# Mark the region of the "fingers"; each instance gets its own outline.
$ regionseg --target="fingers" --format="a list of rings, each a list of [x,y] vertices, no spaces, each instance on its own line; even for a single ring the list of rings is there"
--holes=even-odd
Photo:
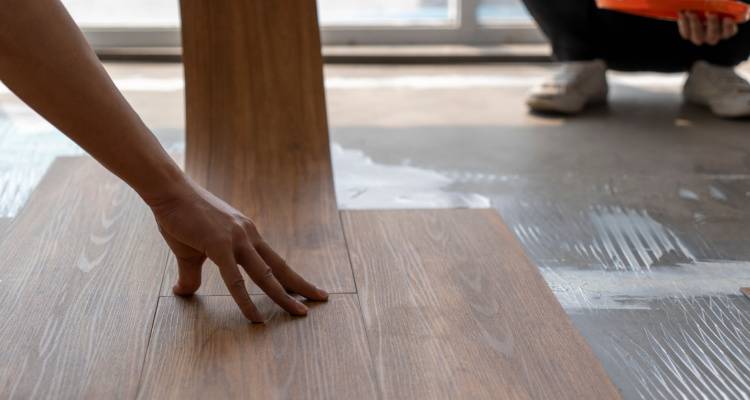
[[[693,12],[686,12],[688,22],[690,31],[690,35],[689,40],[694,44],[698,46],[702,45],[705,41],[705,34],[703,25],[700,20],[697,14]]]
[[[232,254],[231,250],[229,250],[217,257],[212,257],[212,260],[219,266],[220,274],[232,297],[239,307],[245,317],[249,320],[255,323],[260,323],[264,322],[264,318],[252,301],[246,289],[242,275]]]
[[[173,293],[180,296],[189,296],[195,293],[199,288],[201,284],[201,278],[202,266],[205,261],[206,257],[203,253],[177,240],[163,229],[159,227],[161,233],[176,258],[178,266],[178,278],[177,282],[173,287]]]
[[[686,14],[684,11],[680,11],[678,15],[678,28],[680,35],[683,39],[690,40],[690,24]]]
[[[272,270],[274,275],[283,286],[286,289],[303,296],[308,299],[318,301],[326,301],[328,297],[328,293],[307,281],[288,266],[284,259],[280,256],[265,242],[263,240],[254,246],[261,257]]]
[[[687,40],[698,46],[703,44],[716,45],[722,40],[728,39],[737,34],[738,28],[736,22],[731,17],[721,17],[715,14],[706,13],[705,23],[701,21],[698,14],[694,12],[682,11],[678,15],[678,29],[681,37]]]
[[[737,34],[738,30],[737,24],[734,19],[728,17],[722,18],[722,24],[721,35],[722,39],[728,39],[732,37]]]
[[[202,266],[206,257],[202,255],[194,258],[185,258],[177,257],[178,277],[176,284],[172,288],[174,294],[180,296],[189,296],[195,293],[199,288],[201,284]]]
[[[709,45],[715,45],[721,40],[722,34],[722,26],[720,20],[718,16],[714,14],[706,13],[705,34],[705,42]]]
[[[306,306],[288,294],[276,278],[271,269],[258,254],[252,246],[248,243],[242,245],[237,249],[239,262],[251,278],[258,286],[264,292],[275,302],[285,310],[291,314],[301,316],[306,315],[308,310]]]

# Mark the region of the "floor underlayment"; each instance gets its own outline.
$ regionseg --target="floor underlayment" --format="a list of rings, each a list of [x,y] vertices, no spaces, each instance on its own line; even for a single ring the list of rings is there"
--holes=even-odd
[[[501,213],[627,399],[720,398],[750,398],[750,303],[736,289],[750,284],[750,121],[715,120],[707,111],[681,103],[680,90],[685,75],[611,73],[609,77],[612,88],[610,105],[575,118],[532,116],[525,111],[522,95],[552,69],[549,65],[478,65],[474,66],[330,66],[326,68],[327,96],[338,202],[341,209],[494,207]],[[0,216],[3,220],[13,217],[55,157],[82,151],[34,114],[5,89],[0,87]],[[163,142],[177,156],[183,149],[183,82],[178,64],[109,64],[108,68],[126,95]]]

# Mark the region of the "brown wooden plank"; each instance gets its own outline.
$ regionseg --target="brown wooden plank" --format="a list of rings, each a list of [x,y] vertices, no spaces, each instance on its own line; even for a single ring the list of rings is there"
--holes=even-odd
[[[81,157],[58,159],[52,166],[8,231],[0,247],[0,312],[0,398],[131,398],[135,396],[167,256],[167,249],[159,235],[149,210],[131,189],[90,159]]]
[[[310,303],[310,314],[303,318],[294,318],[285,313],[264,296],[253,296],[263,314],[272,314],[265,325],[251,324],[238,316],[234,302],[227,296],[195,296],[189,299],[161,297],[144,372],[144,381],[138,397],[146,399],[281,399],[368,399],[378,397],[367,343],[356,296],[352,295],[332,295],[327,303]]]
[[[186,86],[186,169],[196,180],[255,220],[265,238],[298,272],[330,292],[352,292],[354,287],[333,188],[316,6],[315,1],[207,1],[181,0],[182,32]],[[227,294],[214,268],[210,268],[200,294]],[[166,282],[174,283],[172,267]]]
[[[344,211],[344,223],[374,364],[385,398],[590,399],[619,399],[618,393],[584,339],[575,329],[536,268],[528,260],[518,243],[495,212],[490,210],[435,210],[431,211]]]

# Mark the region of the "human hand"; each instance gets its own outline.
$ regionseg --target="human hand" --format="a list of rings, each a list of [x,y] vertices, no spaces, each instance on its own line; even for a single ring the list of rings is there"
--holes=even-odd
[[[722,17],[715,14],[707,13],[705,21],[701,21],[697,13],[689,11],[680,11],[678,19],[678,27],[680,35],[685,39],[690,41],[697,46],[704,44],[715,45],[722,40],[728,39],[735,35],[738,29],[735,20],[729,17]]]
[[[208,257],[219,267],[221,276],[231,295],[246,318],[253,322],[263,322],[264,318],[253,303],[246,289],[238,264],[242,267],[254,282],[275,302],[292,315],[306,315],[308,308],[287,292],[297,293],[311,300],[326,301],[328,294],[305,280],[287,265],[285,261],[265,242],[251,220],[217,197],[188,180],[166,198],[149,202],[162,235],[177,258],[179,274],[177,284],[172,288],[175,295],[190,296],[200,287],[202,265]]]

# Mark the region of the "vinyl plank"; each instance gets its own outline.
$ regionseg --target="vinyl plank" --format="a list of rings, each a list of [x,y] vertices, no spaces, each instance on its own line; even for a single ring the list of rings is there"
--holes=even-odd
[[[159,235],[149,210],[131,189],[88,157],[57,159],[6,233],[0,247],[0,347],[0,398],[67,398],[72,399],[131,398],[135,396],[167,256],[167,249]]]
[[[528,261],[519,244],[493,210],[433,210],[429,211],[349,211],[342,214],[371,351],[384,398],[410,398],[611,399],[620,398],[618,393],[584,339],[575,329],[536,268]]]
[[[181,1],[182,29],[186,87],[186,169],[197,181],[253,219],[266,239],[300,274],[332,293],[354,292],[354,287],[333,186],[319,36],[315,2],[268,1]],[[207,270],[201,294],[228,294],[214,267]],[[174,268],[169,268],[164,295],[175,281]]]
[[[138,397],[145,399],[212,399],[216,398],[291,399],[366,399],[378,397],[356,295],[332,295],[327,303],[311,304],[310,314],[303,318],[294,318],[283,312],[264,296],[253,296],[261,311],[271,315],[265,325],[251,324],[238,316],[234,302],[227,296],[195,296],[189,299],[165,296],[160,299],[154,330],[145,366],[144,381]]]

